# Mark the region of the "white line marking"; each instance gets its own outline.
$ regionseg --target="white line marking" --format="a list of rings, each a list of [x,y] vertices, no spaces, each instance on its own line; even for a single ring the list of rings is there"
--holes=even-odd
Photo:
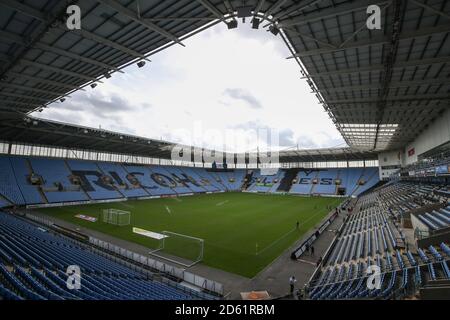
[[[216,206],[220,206],[228,202],[229,202],[229,200],[225,200],[225,201],[217,203]]]

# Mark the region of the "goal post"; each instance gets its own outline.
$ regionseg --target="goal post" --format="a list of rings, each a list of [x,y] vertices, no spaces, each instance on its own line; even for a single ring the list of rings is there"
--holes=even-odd
[[[102,213],[103,219],[102,219],[104,223],[106,223],[119,226],[123,226],[130,225],[131,216],[131,212],[117,209],[109,208],[111,209],[104,209]]]
[[[158,247],[149,253],[151,254],[172,262],[188,267],[192,266],[203,260],[204,250],[204,241],[203,239],[183,234],[167,231],[162,231],[161,234],[164,235],[159,241]]]

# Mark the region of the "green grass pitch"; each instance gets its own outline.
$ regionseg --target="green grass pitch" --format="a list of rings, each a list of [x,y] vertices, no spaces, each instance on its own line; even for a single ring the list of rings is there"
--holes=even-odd
[[[185,197],[130,201],[125,202],[87,205],[40,209],[41,212],[72,223],[142,245],[152,248],[158,247],[157,241],[131,232],[133,226],[155,232],[170,231],[204,239],[204,257],[202,263],[220,269],[247,277],[253,277],[308,231],[319,223],[328,213],[330,207],[334,208],[343,200],[339,198],[321,197],[301,197],[289,195],[268,195],[245,193],[222,193],[198,195]],[[108,208],[131,211],[131,225],[122,227],[110,225],[102,222],[101,211]],[[77,213],[99,218],[97,222],[90,222],[74,217]],[[169,252],[182,257],[186,252],[185,248],[178,248],[178,252]],[[300,228],[296,230],[296,221],[300,221]]]

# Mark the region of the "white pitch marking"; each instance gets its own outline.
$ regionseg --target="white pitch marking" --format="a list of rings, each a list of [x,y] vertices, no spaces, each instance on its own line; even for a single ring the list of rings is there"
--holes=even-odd
[[[225,200],[225,201],[217,203],[216,206],[220,206],[228,202],[229,202],[229,200]]]

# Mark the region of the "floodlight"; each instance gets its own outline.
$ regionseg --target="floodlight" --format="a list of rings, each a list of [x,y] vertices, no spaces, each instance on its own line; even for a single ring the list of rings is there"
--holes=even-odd
[[[252,28],[255,29],[259,29],[259,27],[261,20],[257,18],[254,18],[252,22]]]
[[[238,27],[238,23],[236,19],[235,21],[234,19],[228,22],[226,22],[228,29],[234,29]]]
[[[65,100],[65,98],[61,98],[60,101],[62,104]]]
[[[97,85],[96,83],[92,83],[90,86],[92,86],[90,87],[94,89]]]
[[[111,76],[109,73],[105,73],[104,76],[107,80],[108,79],[112,77]]]
[[[269,31],[276,36],[278,35],[280,31],[276,26],[273,25],[269,27]]]
[[[138,62],[137,65],[139,68],[143,68],[141,67],[145,66],[145,61],[142,60]]]

